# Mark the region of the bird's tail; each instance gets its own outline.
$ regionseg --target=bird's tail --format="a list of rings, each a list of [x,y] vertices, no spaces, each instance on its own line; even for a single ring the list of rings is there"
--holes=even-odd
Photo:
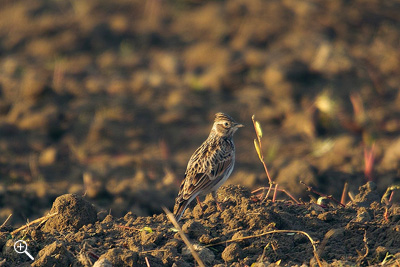
[[[184,199],[178,200],[177,198],[177,200],[174,207],[174,213],[173,211],[176,221],[179,221],[181,218],[189,203],[187,200],[182,200]]]

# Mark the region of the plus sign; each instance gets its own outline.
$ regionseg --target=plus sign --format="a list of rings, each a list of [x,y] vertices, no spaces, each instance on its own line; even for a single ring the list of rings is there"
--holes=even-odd
[[[24,245],[22,245],[22,241],[17,247],[18,247],[20,251],[23,251]]]

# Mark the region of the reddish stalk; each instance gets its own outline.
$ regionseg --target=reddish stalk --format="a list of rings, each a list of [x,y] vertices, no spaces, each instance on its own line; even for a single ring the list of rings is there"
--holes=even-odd
[[[116,226],[127,230],[141,231],[140,230],[142,229],[133,228],[135,227],[130,227],[122,225],[118,225]]]
[[[278,187],[278,184],[276,184],[275,187],[272,201],[274,203],[276,199],[276,194],[278,190],[277,191]]]
[[[355,117],[356,121],[356,123],[360,123],[361,122],[356,119],[360,120],[364,119],[365,115],[365,112],[362,99],[360,94],[354,92],[350,94],[350,100],[352,104]]]
[[[393,195],[394,195],[394,191],[392,191],[389,198],[389,203],[391,203]]]
[[[255,190],[250,193],[254,193],[253,194],[259,191],[263,190],[264,193],[267,189],[270,190],[274,190],[279,191],[284,193],[292,199],[296,204],[301,205],[301,203],[294,198],[291,194],[284,189],[280,189],[264,187],[262,187],[260,188]]]
[[[373,179],[372,174],[374,166],[375,154],[375,143],[373,143],[371,147],[371,148],[364,147],[364,159],[365,165],[364,174],[368,181],[372,181]]]
[[[319,192],[315,190],[310,186],[309,186],[302,181],[299,182],[307,187],[307,191],[310,191],[322,197],[325,197],[329,199],[342,206],[343,207],[345,207],[345,205],[340,202],[330,195],[327,195]]]
[[[89,256],[95,259],[96,260],[100,259],[99,258],[99,256],[93,252],[92,251],[88,251],[87,254]]]
[[[385,221],[388,222],[389,221],[388,214],[388,209],[389,208],[385,207],[385,211],[383,216],[384,216]]]

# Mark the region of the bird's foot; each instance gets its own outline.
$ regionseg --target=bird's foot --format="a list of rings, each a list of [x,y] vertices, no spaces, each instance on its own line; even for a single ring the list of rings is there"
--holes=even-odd
[[[203,209],[203,205],[199,199],[198,195],[197,197],[196,195],[197,204],[198,203],[201,209],[202,211]]]
[[[219,202],[218,202],[216,193],[214,192],[213,191],[212,195],[216,204],[217,208],[220,212],[223,212],[223,209]]]

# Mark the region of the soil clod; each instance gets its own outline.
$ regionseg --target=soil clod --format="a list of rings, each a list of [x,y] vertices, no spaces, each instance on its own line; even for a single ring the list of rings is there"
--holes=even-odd
[[[73,229],[76,230],[82,227],[82,226],[94,223],[97,219],[97,213],[95,207],[91,204],[81,197],[75,194],[66,194],[57,198],[54,202],[50,213],[58,213],[58,214],[49,219],[45,224],[42,231],[49,232],[56,230],[61,231],[69,229]]]

